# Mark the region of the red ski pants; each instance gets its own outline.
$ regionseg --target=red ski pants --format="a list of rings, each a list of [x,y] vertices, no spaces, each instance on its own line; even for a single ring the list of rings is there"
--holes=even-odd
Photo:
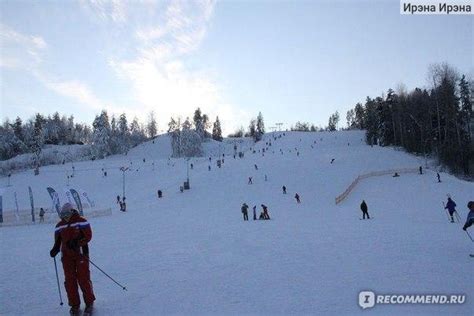
[[[62,261],[65,278],[65,288],[67,293],[69,305],[72,306],[80,305],[80,298],[78,290],[78,286],[80,287],[83,294],[83,299],[87,306],[94,302],[95,298],[93,291],[92,283],[90,279],[89,260],[81,255],[79,256],[70,257],[68,256],[62,257]]]

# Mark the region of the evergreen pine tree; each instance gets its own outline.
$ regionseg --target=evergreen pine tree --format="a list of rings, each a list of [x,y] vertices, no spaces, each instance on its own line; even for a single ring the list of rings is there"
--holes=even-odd
[[[256,128],[255,141],[258,141],[262,139],[263,135],[265,132],[264,121],[263,116],[261,112],[260,111],[257,117]]]
[[[255,141],[256,135],[256,120],[253,118],[252,118],[249,125],[249,129],[248,136],[254,138]]]
[[[147,129],[148,135],[150,138],[154,138],[157,134],[157,125],[154,112],[152,110],[149,115],[149,121],[148,119]]]
[[[111,153],[109,141],[110,141],[111,130],[108,116],[107,111],[103,110],[100,115],[96,117],[93,123],[93,149],[94,153],[97,158],[103,158],[107,156]]]
[[[221,126],[218,116],[217,116],[213,126],[212,137],[213,139],[217,141],[221,141],[223,140]]]

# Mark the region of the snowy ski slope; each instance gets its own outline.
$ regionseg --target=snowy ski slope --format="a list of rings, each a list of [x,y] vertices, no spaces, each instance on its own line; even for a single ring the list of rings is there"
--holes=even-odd
[[[469,315],[474,311],[472,274],[473,260],[467,255],[474,252],[473,245],[458,223],[450,224],[441,205],[449,192],[458,205],[457,209],[463,222],[467,214],[466,202],[474,199],[474,185],[441,172],[442,183],[437,183],[435,172],[428,170],[423,175],[405,174],[398,178],[383,176],[363,180],[345,200],[336,206],[334,200],[359,174],[395,168],[415,168],[422,164],[421,159],[393,149],[365,146],[363,132],[303,133],[293,132],[266,134],[264,140],[254,145],[247,140],[238,143],[239,150],[245,151],[244,159],[232,158],[234,141],[205,144],[206,156],[189,160],[195,166],[189,173],[191,190],[180,193],[179,187],[187,177],[186,159],[167,159],[171,153],[169,138],[164,136],[136,147],[125,156],[115,156],[104,160],[75,163],[75,177],[70,180],[70,187],[86,190],[98,207],[114,209],[111,216],[89,218],[94,233],[90,246],[91,260],[127,287],[126,293],[92,266],[91,271],[96,297],[96,315],[143,315],[176,314],[188,315],[297,314],[351,315],[360,314],[432,314]],[[53,243],[54,223],[0,227],[0,315],[64,315],[68,313],[67,302],[60,307],[53,261],[48,255]],[[34,176],[32,170],[12,175],[10,187],[5,177],[0,179],[4,211],[15,209],[13,192],[17,192],[20,210],[29,208],[28,186],[32,186],[36,207],[52,207],[46,188],[50,186],[60,191],[67,187],[66,175],[71,172],[72,164],[43,167],[39,176]],[[467,294],[467,301],[462,305],[380,305],[365,311],[357,305],[360,290],[371,290],[377,293],[439,294]],[[272,221],[255,221],[243,222],[240,210],[243,201],[250,206],[264,204],[268,207]],[[120,212],[115,202],[117,194],[122,194],[122,166],[131,167],[126,176],[127,213]],[[366,199],[373,220],[362,221],[358,205]],[[227,154],[222,168],[216,168],[216,158],[223,153]],[[272,144],[264,155],[260,151],[269,140]],[[302,204],[296,204],[294,196],[298,191]],[[157,199],[157,189],[163,190],[164,198]],[[288,195],[282,195],[281,185],[287,186]],[[102,168],[108,172],[107,178],[102,176]],[[251,175],[254,184],[246,184]],[[209,155],[213,156],[209,172]]]

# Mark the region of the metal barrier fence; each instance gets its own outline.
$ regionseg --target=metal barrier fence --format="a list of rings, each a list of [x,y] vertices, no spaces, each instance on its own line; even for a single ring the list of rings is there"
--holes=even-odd
[[[381,176],[390,174],[399,173],[397,174],[410,173],[416,173],[420,170],[417,168],[403,168],[399,169],[393,169],[380,171],[376,171],[360,175],[354,180],[344,192],[335,198],[335,201],[336,205],[343,201],[351,192],[361,180],[371,177]]]

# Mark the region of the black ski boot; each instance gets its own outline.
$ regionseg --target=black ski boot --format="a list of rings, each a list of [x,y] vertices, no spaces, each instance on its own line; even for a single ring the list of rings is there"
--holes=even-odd
[[[70,311],[69,310],[70,315],[76,316],[80,315],[80,312],[79,305],[73,305],[75,306],[71,306]]]
[[[88,306],[87,304],[83,312],[83,315],[92,315],[93,311],[93,304],[89,304]]]

